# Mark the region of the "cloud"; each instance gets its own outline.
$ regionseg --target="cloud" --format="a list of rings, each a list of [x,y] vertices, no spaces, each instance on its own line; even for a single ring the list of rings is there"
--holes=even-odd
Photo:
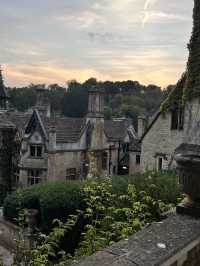
[[[82,81],[92,76],[102,80],[109,79],[113,80],[132,79],[146,83],[150,82],[161,85],[171,82],[175,83],[178,76],[184,69],[187,56],[186,44],[189,39],[192,27],[191,18],[193,3],[187,0],[176,1],[170,0],[149,1],[141,0],[78,0],[68,1],[64,0],[22,1],[3,0],[0,11],[0,23],[7,27],[1,27],[0,31],[1,47],[0,45],[1,63],[6,64],[5,78],[10,85],[26,84],[31,82],[38,83],[43,82],[50,83],[57,82],[62,84],[69,79],[76,79]],[[141,29],[142,23],[149,26]]]
[[[144,11],[144,13],[142,23],[143,27],[146,23],[150,22],[153,23],[163,22],[164,20],[165,22],[170,21],[184,21],[191,20],[187,17],[182,15],[177,14],[173,14],[162,12]]]
[[[58,83],[64,85],[68,80],[75,79],[82,82],[92,77],[105,78],[110,78],[110,76],[102,75],[97,71],[91,68],[80,68],[70,69],[66,67],[62,66],[54,65],[49,65],[45,64],[43,65],[3,65],[5,81],[8,86],[22,86],[27,85],[31,83],[37,83],[41,84],[45,83],[47,84]]]
[[[147,10],[150,6],[155,4],[157,1],[158,0],[146,0],[144,6],[144,10]]]
[[[99,24],[105,24],[105,19],[100,15],[90,10],[86,10],[76,14],[68,14],[56,17],[55,20],[62,22],[60,23],[64,23],[67,25],[71,24],[73,25],[77,25],[78,27],[85,28],[91,27],[92,25]]]

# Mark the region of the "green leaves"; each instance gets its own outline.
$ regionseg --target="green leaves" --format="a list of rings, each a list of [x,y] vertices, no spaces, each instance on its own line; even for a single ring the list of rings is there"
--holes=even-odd
[[[82,210],[76,209],[73,210],[73,214],[68,214],[67,222],[61,221],[55,218],[53,222],[53,227],[51,231],[48,235],[40,234],[38,243],[36,248],[30,251],[25,252],[23,257],[28,263],[27,265],[37,266],[42,265],[47,266],[51,265],[64,266],[71,265],[79,260],[84,256],[88,256],[101,249],[133,234],[140,230],[146,225],[154,221],[159,221],[161,212],[165,212],[174,206],[174,203],[179,200],[174,197],[179,194],[176,190],[176,176],[171,173],[156,173],[152,172],[132,177],[123,177],[123,182],[116,183],[119,179],[112,180],[108,178],[85,182],[81,188],[82,203],[76,206],[82,206]],[[78,244],[72,255],[61,249],[67,250],[70,241],[66,241],[63,247],[63,238],[70,235],[73,239],[78,236]],[[65,193],[68,204],[74,206],[73,198]],[[81,229],[77,225],[81,219],[84,221]],[[52,192],[53,198],[57,199],[56,192]],[[56,185],[55,189],[58,193],[61,190]],[[23,240],[19,246],[19,251],[23,246]],[[46,189],[43,194],[46,192],[47,200],[49,194]],[[23,199],[22,195],[18,195],[18,199]],[[74,185],[71,184],[74,192]],[[52,199],[46,202],[53,202]],[[20,203],[18,205],[22,207]]]

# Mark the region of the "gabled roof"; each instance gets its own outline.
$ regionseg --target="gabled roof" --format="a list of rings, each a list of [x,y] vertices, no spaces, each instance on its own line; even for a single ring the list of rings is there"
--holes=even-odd
[[[34,109],[34,111],[25,130],[26,134],[29,134],[39,125],[43,133],[43,134],[47,141],[49,137],[50,128],[54,127],[56,131],[56,139],[57,143],[72,143],[77,142],[80,138],[82,134],[83,130],[86,126],[86,121],[85,119],[73,118],[64,118],[60,117],[54,118],[50,118],[43,115],[40,115],[38,111]]]
[[[119,141],[124,139],[126,136],[128,132],[128,125],[126,120],[105,120],[105,124],[104,127],[105,133],[108,139],[115,141]]]
[[[53,127],[56,131],[56,137],[57,143],[74,143],[79,141],[84,131],[88,125],[86,118],[79,118],[59,117],[51,118],[41,115],[35,110],[30,118],[27,124],[25,132],[29,135],[33,129],[38,125],[36,125],[38,122],[44,134],[48,140],[50,129]],[[106,137],[111,141],[123,141],[128,134],[131,140],[135,138],[135,133],[134,128],[130,127],[130,123],[126,120],[106,120],[104,125],[104,129]]]
[[[12,122],[6,119],[5,118],[5,117],[0,116],[0,129],[15,129],[16,127]]]
[[[48,118],[44,116],[41,116],[41,119],[43,123],[47,133],[48,134],[51,127],[54,126],[56,130],[56,138],[58,143],[72,143],[77,142],[80,138],[86,125],[86,119],[84,118],[67,118],[63,117],[55,118]]]
[[[132,141],[129,147],[129,150],[135,152],[141,152],[141,144],[138,139],[136,139]]]
[[[181,78],[177,83],[173,90],[171,91],[167,97],[162,103],[159,109],[153,116],[147,128],[141,138],[139,142],[141,143],[144,138],[157,120],[160,116],[161,114],[166,112],[170,110],[176,103],[178,103],[182,102],[183,90],[185,85],[187,74],[188,73],[183,73],[182,77]]]
[[[26,125],[30,119],[31,115],[26,113],[18,112],[7,112],[3,114],[2,113],[1,117],[14,124],[17,129],[21,131],[24,131]]]

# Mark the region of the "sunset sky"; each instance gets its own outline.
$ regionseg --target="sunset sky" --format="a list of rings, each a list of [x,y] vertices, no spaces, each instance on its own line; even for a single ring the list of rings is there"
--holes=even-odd
[[[176,83],[185,68],[188,54],[187,48],[192,28],[192,15],[193,1],[188,0],[61,0],[0,0],[0,20],[1,24],[0,31],[0,62],[3,66],[4,72],[5,84],[11,86],[22,86],[31,83],[58,83],[62,85],[68,80],[73,79],[83,81],[91,77],[95,77],[99,80],[137,80],[144,84],[156,84],[163,87],[167,85]]]

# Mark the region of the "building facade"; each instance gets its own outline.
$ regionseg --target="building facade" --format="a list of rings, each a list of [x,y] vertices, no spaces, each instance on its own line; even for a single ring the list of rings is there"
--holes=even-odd
[[[189,57],[187,65],[187,69],[175,88],[169,95],[159,111],[148,127],[141,139],[141,171],[152,170],[162,170],[174,168],[175,163],[173,159],[173,155],[176,148],[183,143],[200,145],[200,27],[199,23],[200,19],[200,2],[196,0],[194,1],[193,22],[193,31],[189,46]]]
[[[128,174],[129,170],[129,146],[132,140],[136,139],[136,133],[130,121],[126,119],[110,120],[105,120],[103,115],[104,109],[104,105],[103,101],[104,97],[103,92],[97,88],[92,88],[89,92],[88,115],[84,118],[51,117],[44,112],[40,113],[38,109],[34,110],[25,127],[21,146],[19,166],[19,185],[24,186],[31,185],[46,181],[67,180],[73,180],[89,178],[108,175]]]

